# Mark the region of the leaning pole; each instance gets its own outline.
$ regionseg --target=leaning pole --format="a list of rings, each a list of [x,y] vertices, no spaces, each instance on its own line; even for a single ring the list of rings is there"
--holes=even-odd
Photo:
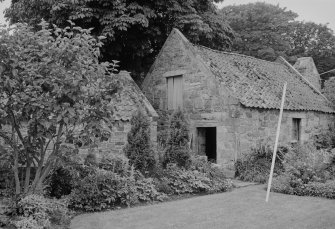
[[[278,146],[279,137],[280,133],[281,122],[282,120],[283,110],[285,99],[287,83],[286,81],[283,88],[283,90],[281,104],[279,118],[277,127],[276,138],[273,153],[271,168],[270,173],[267,190],[266,198],[266,202],[268,202],[270,193],[272,180],[273,176],[274,166],[275,166],[276,154]]]

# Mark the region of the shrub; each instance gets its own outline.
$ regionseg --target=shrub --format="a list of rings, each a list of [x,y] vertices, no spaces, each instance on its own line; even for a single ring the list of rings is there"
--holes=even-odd
[[[300,179],[295,179],[297,178],[285,174],[274,178],[272,186],[272,190],[276,192],[287,194],[292,194],[302,196],[309,196],[322,197],[326,198],[335,199],[335,182],[334,180],[330,180],[323,183],[324,182],[310,182],[306,184]]]
[[[291,178],[290,176],[286,174],[282,174],[274,178],[272,184],[271,189],[275,192],[277,192],[287,194],[292,194],[294,193],[294,189],[291,186]]]
[[[73,187],[74,180],[72,175],[68,169],[63,167],[59,167],[61,168],[56,169],[50,174],[48,185],[46,189],[48,196],[53,197],[60,198],[63,196],[68,195],[70,194]]]
[[[224,170],[218,165],[208,161],[204,158],[202,157],[196,156],[191,158],[191,169],[193,170],[197,170],[201,172],[206,173],[209,177],[217,179],[226,179],[226,176]]]
[[[90,174],[82,179],[76,183],[74,188],[72,191],[70,199],[70,207],[77,210],[92,211],[100,211],[114,206],[121,205],[130,205],[137,202],[136,195],[135,180],[131,177],[123,177],[113,172],[101,169],[97,169],[94,174]]]
[[[285,156],[283,163],[285,171],[281,176],[275,178],[272,186],[274,191],[282,193],[306,196],[314,196],[330,198],[335,198],[335,181],[329,179],[333,179],[334,171],[334,154],[324,149],[319,149],[311,143],[308,143],[303,145],[299,145],[289,151]]]
[[[235,176],[240,179],[244,181],[249,181],[254,182],[263,183],[267,182],[270,171],[272,161],[273,153],[273,146],[266,141],[263,140],[257,143],[256,147],[251,148],[251,152],[244,156],[243,158],[239,159],[235,162],[235,166],[236,172]],[[279,174],[283,172],[283,167],[282,163],[284,156],[288,151],[288,147],[280,146],[277,151],[276,157],[276,161],[274,169],[274,174]]]
[[[125,154],[129,159],[131,165],[134,165],[135,169],[140,170],[143,174],[147,171],[152,171],[156,163],[154,155],[154,150],[153,150],[150,138],[150,124],[148,119],[140,109],[131,119],[131,124],[132,126],[130,131],[128,134],[128,143],[124,150]]]
[[[201,173],[198,171],[187,170],[182,168],[178,168],[175,164],[169,164],[164,172],[164,177],[162,178],[163,182],[166,182],[169,186],[173,192],[173,194],[197,193],[201,192],[205,192],[209,190],[210,188],[210,179],[205,176],[205,174]]]
[[[331,149],[335,148],[335,125],[330,125],[329,124],[328,129],[319,129],[319,131],[318,133],[314,135],[312,139],[314,144],[317,149]]]
[[[306,184],[311,181],[321,181],[323,182],[331,178],[331,174],[328,168],[330,168],[332,163],[333,158],[333,154],[323,149],[317,150],[315,146],[311,142],[303,145],[299,145],[289,151],[285,156],[283,164],[284,165],[285,173],[291,175],[297,179],[301,179],[304,184]]]
[[[50,228],[52,224],[55,225],[61,225],[68,224],[70,219],[68,215],[67,202],[64,200],[47,199],[42,196],[32,194],[25,197],[18,202],[18,213],[19,217],[13,220],[12,223],[14,225],[19,229],[39,229]]]
[[[163,193],[159,192],[156,188],[156,186],[153,178],[145,178],[142,174],[138,173],[136,175],[136,183],[135,181],[137,193],[137,197],[140,202],[141,202],[162,201],[168,197]]]
[[[333,180],[329,181],[324,182],[326,183],[316,182],[311,182],[305,185],[300,186],[294,193],[298,195],[309,196],[323,197],[326,198],[335,199],[335,181]]]
[[[157,191],[152,178],[146,178],[138,171],[129,170],[128,172],[121,175],[114,172],[103,169],[95,169],[97,170],[77,182],[70,196],[70,207],[77,210],[90,211],[98,211],[119,206],[130,206],[140,202],[161,201],[165,199],[165,195]]]
[[[165,166],[170,163],[174,163],[182,167],[186,167],[190,165],[190,159],[191,157],[189,145],[189,131],[188,124],[184,115],[182,111],[179,108],[172,116],[170,121],[168,137],[167,139],[165,152],[163,164]]]
[[[190,170],[192,169],[187,170],[179,167],[174,164],[169,164],[165,170],[163,171],[163,175],[160,180],[160,184],[161,186],[159,190],[164,191],[165,188],[166,194],[174,194],[197,193],[211,193],[230,190],[232,186],[230,180],[226,179],[216,179],[212,177],[209,173],[202,172],[197,170]]]
[[[130,170],[131,170],[131,167],[129,163],[129,159],[123,155],[116,155],[111,153],[107,153],[109,154],[104,155],[98,165],[100,169],[102,169],[107,170],[113,172],[122,176],[126,176],[128,175]]]

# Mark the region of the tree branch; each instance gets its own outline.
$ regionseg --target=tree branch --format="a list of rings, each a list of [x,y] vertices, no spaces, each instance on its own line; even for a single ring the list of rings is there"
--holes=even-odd
[[[62,135],[64,124],[64,122],[61,122],[58,130],[56,142],[54,146],[54,150],[53,151],[49,156],[45,166],[41,173],[42,174],[39,178],[35,185],[36,186],[32,186],[33,191],[41,186],[45,178],[46,178],[53,166],[60,147],[60,139]]]

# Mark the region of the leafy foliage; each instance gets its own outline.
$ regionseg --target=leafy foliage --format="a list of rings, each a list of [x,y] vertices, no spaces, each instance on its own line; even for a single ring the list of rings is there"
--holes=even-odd
[[[325,96],[326,96],[328,100],[332,102],[333,106],[335,106],[335,78],[331,78],[325,82],[324,87],[322,91]]]
[[[92,174],[90,174],[78,182],[72,192],[71,197],[70,207],[74,209],[88,211],[99,211],[118,205],[131,205],[137,202],[136,195],[135,180],[130,177],[123,177],[110,171],[102,170],[97,170]]]
[[[279,176],[274,178],[272,190],[279,192],[289,194],[299,195],[316,196],[328,198],[335,198],[335,187],[334,183],[335,165],[334,154],[323,149],[317,150],[315,146],[309,143],[297,147],[287,153],[283,163],[285,171]]]
[[[189,129],[188,124],[184,115],[182,111],[179,108],[172,116],[170,121],[168,139],[166,143],[166,147],[165,152],[163,164],[165,166],[170,163],[176,163],[178,166],[185,167],[189,166],[191,157],[189,145]]]
[[[165,195],[157,191],[152,178],[146,178],[139,172],[132,170],[128,170],[128,173],[124,175],[120,175],[111,171],[100,169],[96,169],[91,173],[90,173],[82,179],[76,182],[73,190],[70,196],[70,207],[77,210],[90,211],[99,211],[119,206],[130,206],[142,202],[161,201],[165,199]]]
[[[244,158],[238,159],[235,164],[236,172],[236,177],[242,180],[263,183],[267,182],[271,166],[272,159],[273,155],[273,146],[264,140],[257,143],[256,147],[251,148],[251,152],[244,156]],[[278,148],[276,156],[276,161],[274,169],[274,174],[279,174],[283,172],[283,166],[282,164],[284,157],[288,150],[288,148],[282,146]]]
[[[231,189],[232,185],[230,181],[227,178],[221,179],[218,177],[213,178],[209,173],[204,172],[194,169],[189,169],[181,168],[173,164],[169,164],[162,174],[160,179],[159,190],[164,191],[168,194],[177,194],[177,195],[189,193],[213,193],[223,191],[227,191]],[[163,186],[169,187],[167,188]]]
[[[65,168],[59,167],[53,171],[48,179],[48,185],[46,189],[48,196],[53,197],[60,198],[63,196],[68,195],[70,194],[73,187],[73,178],[70,172],[70,171]]]
[[[322,73],[335,68],[335,65],[333,61],[335,56],[335,36],[333,31],[325,24],[318,24],[311,22],[305,22],[295,21],[290,23],[290,29],[287,35],[290,47],[286,52],[288,56],[294,56],[298,57],[307,56],[311,56],[315,63],[319,72]]]
[[[44,21],[38,25],[42,28],[36,31],[24,24],[18,24],[14,27],[0,30],[0,52],[2,71],[0,78],[0,136],[10,148],[11,157],[16,185],[16,194],[32,192],[42,187],[42,183],[49,173],[62,153],[75,147],[69,143],[75,134],[90,136],[98,135],[100,131],[106,130],[106,126],[111,125],[113,105],[109,102],[116,88],[112,72],[115,66],[107,62],[99,63],[100,48],[102,43],[90,34],[90,30],[86,30],[72,25],[61,29],[57,27],[49,30],[49,24]],[[19,181],[18,172],[19,164],[26,165],[26,172],[24,180]],[[38,168],[35,177],[31,183],[31,168],[32,164]],[[50,153],[46,153],[50,149]]]
[[[18,206],[18,213],[19,217],[11,222],[19,229],[38,229],[51,228],[51,224],[56,225],[61,225],[68,224],[70,219],[69,220],[67,205],[66,201],[62,200],[56,200],[48,199],[38,195],[28,195],[19,201]]]
[[[224,7],[221,12],[232,28],[237,34],[237,38],[233,45],[233,49],[244,54],[272,61],[276,59],[278,55],[284,55],[285,51],[291,48],[286,36],[288,31],[291,28],[289,23],[298,16],[297,14],[284,8],[279,7],[279,5],[274,5],[263,2],[258,2],[256,3],[251,3],[243,5],[236,5]]]
[[[150,123],[147,117],[143,113],[140,109],[131,119],[131,126],[132,126],[127,139],[128,143],[124,150],[125,154],[129,159],[131,164],[138,170],[142,172],[148,171],[152,171],[156,163],[153,149],[150,137]]]
[[[319,182],[320,181],[325,181],[331,178],[331,174],[329,170],[331,170],[334,155],[331,153],[323,149],[317,150],[315,146],[309,143],[309,144],[300,145],[295,148],[287,153],[285,157],[283,165],[284,165],[285,173],[292,175],[298,179],[300,179],[302,183],[306,184],[313,181]]]
[[[34,26],[43,18],[49,22],[60,26],[64,26],[67,20],[71,20],[83,28],[94,28],[92,32],[97,36],[105,36],[105,45],[102,50],[103,55],[105,60],[120,60],[122,69],[125,69],[134,73],[146,72],[155,58],[173,27],[179,28],[193,42],[218,48],[223,49],[230,45],[234,36],[233,32],[229,26],[218,14],[215,6],[211,0],[190,0],[186,1],[176,0],[122,0],[118,1],[100,0],[84,0],[80,1],[62,0],[41,0],[43,1],[14,0],[4,15],[10,19],[11,23],[20,22],[26,22]],[[217,0],[214,2],[219,2],[223,0]]]

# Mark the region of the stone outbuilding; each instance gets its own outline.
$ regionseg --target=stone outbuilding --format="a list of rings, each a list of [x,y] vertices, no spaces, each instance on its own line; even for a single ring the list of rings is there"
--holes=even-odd
[[[167,111],[171,112],[179,107],[183,109],[190,121],[191,145],[194,152],[200,155],[204,155],[220,164],[231,164],[239,157],[247,152],[259,140],[268,138],[274,140],[275,136],[284,81],[288,83],[279,143],[303,142],[310,139],[319,128],[326,128],[333,120],[334,111],[329,101],[320,93],[320,77],[311,58],[300,59],[296,65],[296,69],[281,57],[275,62],[271,62],[244,55],[214,50],[190,43],[179,30],[173,29],[148,73],[142,86],[147,97],[156,110]]]
[[[141,90],[134,81],[131,77],[129,73],[125,71],[120,71],[120,73],[113,76],[116,80],[119,88],[120,88],[120,92],[116,93],[112,99],[111,104],[112,102],[114,106],[113,115],[113,125],[110,127],[111,133],[108,134],[109,136],[102,140],[100,139],[96,146],[96,147],[100,152],[105,153],[122,154],[124,148],[127,143],[127,135],[131,128],[130,120],[137,110],[141,109],[144,114],[149,118],[150,124],[150,128],[151,140],[154,146],[157,144],[157,125],[158,115],[157,113]],[[89,148],[93,146],[90,145],[86,147],[80,147],[80,151],[84,154],[90,151]]]

